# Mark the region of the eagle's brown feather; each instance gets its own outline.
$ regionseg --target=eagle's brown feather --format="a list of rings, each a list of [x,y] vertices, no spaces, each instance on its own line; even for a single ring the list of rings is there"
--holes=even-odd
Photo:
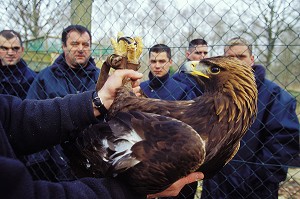
[[[138,111],[154,113],[177,119],[191,126],[199,133],[206,144],[206,156],[204,164],[198,169],[205,173],[205,178],[209,178],[216,172],[209,172],[219,170],[225,163],[229,161],[237,151],[237,147],[240,140],[254,120],[256,115],[257,91],[255,80],[252,69],[240,61],[234,58],[224,57],[213,57],[201,61],[201,63],[210,66],[218,66],[223,70],[217,75],[211,75],[211,79],[204,79],[200,80],[205,87],[205,91],[203,95],[193,100],[187,101],[167,101],[155,99],[143,98],[138,98],[133,95],[130,95],[126,89],[122,88],[119,91],[115,101],[110,109],[110,116],[120,111],[136,110]]]
[[[96,125],[86,130],[83,136],[78,139],[78,148],[92,164],[91,168],[95,167],[93,171],[96,174],[102,173],[108,175],[117,175],[138,192],[145,194],[160,192],[177,180],[190,172],[197,170],[203,172],[206,178],[210,178],[228,162],[237,152],[241,138],[252,123],[256,115],[257,91],[254,76],[251,69],[237,59],[225,57],[215,57],[202,60],[196,68],[202,66],[201,70],[205,73],[206,77],[196,76],[197,80],[205,89],[203,95],[192,100],[186,101],[166,101],[157,99],[141,98],[135,96],[125,87],[120,88],[114,101],[110,108],[104,133],[100,132],[103,124]],[[116,147],[129,145],[129,149],[123,151]],[[116,145],[113,149],[110,145]]]

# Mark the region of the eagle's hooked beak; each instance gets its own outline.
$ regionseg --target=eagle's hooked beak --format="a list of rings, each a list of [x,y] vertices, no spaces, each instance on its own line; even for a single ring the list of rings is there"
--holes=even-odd
[[[186,73],[190,74],[194,76],[201,76],[207,78],[209,78],[210,77],[203,73],[206,71],[204,66],[203,68],[203,64],[200,64],[199,61],[188,61],[187,63],[186,61],[180,69],[179,73]]]

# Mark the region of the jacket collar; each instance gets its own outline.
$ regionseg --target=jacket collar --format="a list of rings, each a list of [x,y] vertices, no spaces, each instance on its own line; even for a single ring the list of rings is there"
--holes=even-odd
[[[1,62],[0,63],[0,73],[1,81],[9,81],[11,82],[18,81],[18,82],[22,80],[20,79],[24,79],[26,78],[25,76],[26,72],[28,69],[27,63],[23,59],[19,59],[21,60],[15,65],[3,66]]]
[[[68,66],[68,65],[65,60],[65,56],[63,52],[62,54],[59,55],[59,56],[55,61],[51,67],[52,72],[60,76],[64,76],[66,72],[67,74],[69,70],[70,71],[73,71],[73,73],[79,71],[83,71],[87,74],[94,73],[97,69],[94,59],[91,56],[89,59],[87,66],[78,68],[79,69],[74,69]]]
[[[262,85],[266,76],[266,72],[265,68],[261,65],[253,65],[254,72],[255,76],[256,83],[258,88]]]
[[[165,75],[161,77],[154,76],[151,71],[150,73],[149,71],[149,83],[150,81],[149,85],[153,88],[158,88],[160,87],[168,80],[170,71],[167,71],[169,72]]]

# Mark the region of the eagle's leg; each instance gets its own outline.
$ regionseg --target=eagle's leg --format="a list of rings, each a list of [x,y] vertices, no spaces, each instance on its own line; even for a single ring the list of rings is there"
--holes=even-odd
[[[106,60],[103,64],[101,68],[101,71],[97,81],[96,87],[96,91],[100,90],[103,86],[107,79],[109,75],[109,73],[111,68],[116,69],[125,69],[126,67],[126,62],[127,62],[126,58],[119,55],[113,54],[109,56],[108,56]]]

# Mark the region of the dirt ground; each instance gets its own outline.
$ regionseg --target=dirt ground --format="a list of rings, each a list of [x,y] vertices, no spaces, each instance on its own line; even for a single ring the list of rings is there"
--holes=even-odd
[[[279,192],[279,199],[299,199],[300,197],[300,168],[295,168],[293,169],[289,169],[287,180],[281,184]]]

